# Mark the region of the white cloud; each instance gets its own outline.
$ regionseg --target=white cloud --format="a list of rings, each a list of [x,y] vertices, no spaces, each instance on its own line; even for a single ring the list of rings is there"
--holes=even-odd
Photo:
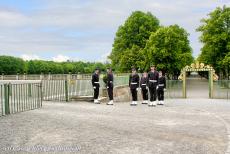
[[[39,60],[41,58],[37,55],[32,55],[25,54],[21,55],[21,58],[24,60]]]
[[[130,15],[132,11],[138,10],[151,12],[158,17],[162,25],[178,24],[185,28],[190,34],[191,45],[194,50],[194,54],[195,56],[199,54],[201,45],[198,41],[199,33],[195,32],[195,30],[200,24],[200,19],[206,17],[207,14],[218,6],[230,5],[229,0],[220,0],[216,1],[210,0],[153,0],[93,0],[89,1],[75,0],[48,0],[41,0],[41,3],[45,5],[32,10],[29,13],[17,11],[21,9],[14,8],[10,9],[0,8],[0,38],[1,54],[8,54],[25,53],[28,55],[39,55],[40,57],[63,59],[65,60],[74,55],[82,60],[97,61],[105,61],[108,54],[111,50],[115,33],[119,25],[123,24],[126,18]],[[58,52],[61,56],[52,57],[53,55],[57,55]],[[51,29],[51,31],[47,30],[46,28]]]
[[[58,56],[52,58],[53,61],[58,62],[65,62],[71,59],[70,58],[70,57],[59,54],[60,55],[56,55]]]
[[[10,10],[6,10],[2,9],[2,11],[0,8],[0,20],[1,22],[0,27],[18,27],[23,26],[27,24],[28,24],[29,20],[28,17],[27,17],[24,15],[22,13]]]
[[[107,62],[111,62],[110,61],[108,58],[108,57],[110,54],[110,52],[109,52],[102,54],[99,60],[99,61],[103,63]]]

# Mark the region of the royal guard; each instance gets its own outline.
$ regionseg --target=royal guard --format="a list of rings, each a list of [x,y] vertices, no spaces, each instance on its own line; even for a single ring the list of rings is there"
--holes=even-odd
[[[100,104],[99,99],[98,101],[99,91],[100,85],[99,80],[99,76],[100,72],[99,68],[96,68],[94,74],[92,76],[92,84],[94,91],[94,103],[96,104]]]
[[[166,80],[162,73],[162,71],[159,71],[159,75],[158,86],[157,93],[158,91],[158,105],[164,105],[164,92],[166,89]]]
[[[150,101],[148,105],[151,106],[156,106],[157,91],[158,81],[159,75],[157,71],[156,70],[154,65],[151,66],[151,70],[148,74],[148,81],[150,96]]]
[[[107,105],[113,105],[113,83],[114,79],[113,75],[112,70],[111,68],[107,68],[107,81],[106,85],[109,98],[109,103],[108,101]]]
[[[143,100],[142,104],[148,104],[148,76],[147,72],[144,72],[141,78],[140,85],[142,94]]]
[[[132,106],[136,106],[137,104],[137,94],[139,86],[139,81],[140,79],[138,74],[137,73],[135,68],[132,68],[132,73],[129,78],[129,85],[132,96],[132,101],[130,105]]]

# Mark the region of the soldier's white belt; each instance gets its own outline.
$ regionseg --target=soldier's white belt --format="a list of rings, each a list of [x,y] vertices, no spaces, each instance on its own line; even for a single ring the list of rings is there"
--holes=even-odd
[[[144,86],[147,84],[142,84]]]
[[[138,83],[131,83],[132,85],[136,85]]]
[[[98,82],[93,82],[98,84],[100,83]]]
[[[164,86],[164,84],[160,84],[157,86]]]
[[[157,80],[148,80],[151,82],[157,82]]]

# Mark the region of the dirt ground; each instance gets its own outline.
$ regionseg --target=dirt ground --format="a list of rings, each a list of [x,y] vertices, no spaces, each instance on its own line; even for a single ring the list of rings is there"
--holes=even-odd
[[[206,154],[224,154],[229,152],[229,143],[230,131],[229,127],[230,121],[230,100],[192,99],[171,99],[166,101],[166,106],[149,107],[146,105],[139,104],[135,107],[131,107],[128,102],[124,103],[117,103],[113,106],[108,106],[104,104],[96,104],[84,102],[59,103],[57,102],[44,102],[42,108],[30,111],[13,114],[8,116],[0,117],[0,154],[9,153],[58,153],[107,154],[111,153],[128,154]]]

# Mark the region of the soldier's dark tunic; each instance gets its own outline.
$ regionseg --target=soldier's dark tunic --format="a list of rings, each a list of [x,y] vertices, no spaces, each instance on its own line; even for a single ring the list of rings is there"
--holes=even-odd
[[[163,101],[164,99],[164,90],[166,87],[166,80],[164,76],[160,77],[159,76],[158,85],[158,99],[159,101]]]
[[[148,78],[146,77],[142,77],[140,83],[140,88],[141,86],[143,100],[148,100],[148,88],[147,90],[148,84]]]
[[[113,100],[113,79],[114,81],[113,74],[111,73],[107,73],[107,90],[109,97],[110,100]]]
[[[92,75],[92,85],[94,89],[94,99],[98,99],[99,93],[100,84],[99,83],[99,75],[95,73]]]
[[[148,74],[148,80],[150,95],[150,101],[153,102],[151,101],[156,101],[157,94],[157,90],[156,87],[157,89],[159,75],[157,71],[152,72],[151,70]]]
[[[139,76],[138,74],[131,74],[129,78],[129,85],[132,95],[132,99],[133,101],[137,101],[137,89],[139,86],[139,79],[140,81]]]

